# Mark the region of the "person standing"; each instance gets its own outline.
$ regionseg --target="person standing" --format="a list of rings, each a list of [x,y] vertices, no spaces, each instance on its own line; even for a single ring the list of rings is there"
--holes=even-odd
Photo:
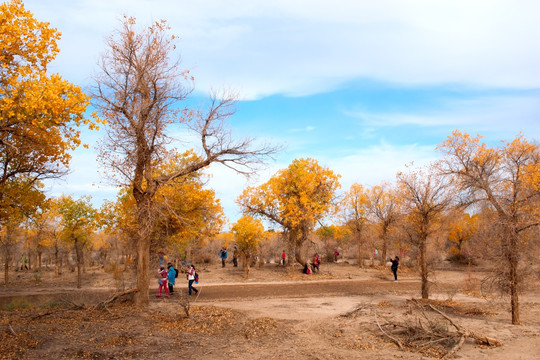
[[[174,293],[174,289],[176,274],[176,270],[171,263],[168,263],[168,287],[170,295],[171,295]]]
[[[159,288],[159,292],[157,296],[155,297],[159,298],[161,297],[162,289],[164,288],[168,298],[169,294],[169,291],[167,283],[168,272],[164,267],[160,267],[160,269],[157,273],[161,276],[158,280]]]
[[[391,269],[394,275],[394,282],[396,282],[398,281],[397,276],[397,272],[399,264],[399,257],[396,255],[394,259],[390,259],[391,263]]]
[[[195,267],[192,265],[191,264],[188,270],[187,269],[188,287],[188,292],[191,297],[192,291],[195,291],[195,293],[199,293],[197,289],[193,287],[193,282],[194,282],[196,278],[196,274]]]
[[[227,251],[225,247],[223,247],[220,252],[220,256],[222,263],[222,267],[225,267],[225,262],[227,258]]]
[[[281,256],[282,258],[282,265],[285,266],[286,258],[286,253],[284,249]]]
[[[236,267],[238,266],[238,261],[239,253],[237,248],[235,246],[233,254],[233,266]]]

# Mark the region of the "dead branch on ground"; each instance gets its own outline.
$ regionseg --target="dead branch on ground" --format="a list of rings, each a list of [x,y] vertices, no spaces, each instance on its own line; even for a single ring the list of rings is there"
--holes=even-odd
[[[127,295],[136,293],[138,290],[137,288],[133,288],[128,290],[114,294],[112,297],[107,300],[106,300],[95,305],[91,308],[92,310],[97,309],[99,308],[108,310],[107,307],[110,304],[121,298],[122,298]]]
[[[467,339],[473,339],[477,344],[487,346],[502,346],[501,342],[495,339],[480,335],[472,331],[465,329],[444,313],[431,304],[424,304],[420,301],[412,300],[410,303],[410,307],[402,322],[398,322],[393,319],[383,319],[387,322],[381,324],[375,310],[374,311],[376,323],[383,335],[398,345],[401,350],[407,350],[421,353],[430,356],[434,356],[443,359],[448,359],[460,350]]]

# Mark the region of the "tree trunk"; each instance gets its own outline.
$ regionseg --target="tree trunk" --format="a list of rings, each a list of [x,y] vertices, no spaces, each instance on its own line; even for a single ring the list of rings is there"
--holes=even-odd
[[[55,245],[55,250],[54,254],[55,262],[55,276],[58,277],[59,277],[59,250],[57,245]]]
[[[508,258],[510,272],[509,277],[511,300],[512,324],[516,325],[520,325],[519,310],[519,289],[518,266],[518,242],[517,235],[512,231],[509,241],[510,242],[508,250],[507,249],[508,254],[507,258]]]
[[[135,296],[135,306],[146,307],[149,303],[149,282],[150,250],[150,238],[152,227],[151,201],[150,196],[146,193],[136,198],[137,202],[137,212],[138,228],[136,236],[137,262],[136,274],[137,278],[137,287],[138,291]]]
[[[82,273],[81,275],[82,249],[82,245],[75,237],[74,241],[76,254],[77,266],[77,288],[80,289],[81,287],[81,279]]]
[[[387,241],[388,233],[388,229],[385,227],[382,232],[382,250],[381,257],[382,261],[386,262],[387,256],[387,250],[388,246]]]
[[[429,297],[428,271],[427,266],[427,258],[426,251],[427,237],[423,237],[419,246],[420,256],[421,283],[421,287],[422,299],[428,299]]]

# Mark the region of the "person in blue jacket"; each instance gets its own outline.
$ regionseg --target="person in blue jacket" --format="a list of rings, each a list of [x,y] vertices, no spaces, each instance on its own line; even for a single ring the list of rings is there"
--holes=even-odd
[[[174,292],[173,288],[175,284],[176,272],[176,270],[171,263],[168,263],[168,283],[169,293],[172,295]]]
[[[225,247],[223,247],[220,252],[220,255],[219,253],[222,263],[222,267],[225,267],[225,262],[227,258],[227,251]]]

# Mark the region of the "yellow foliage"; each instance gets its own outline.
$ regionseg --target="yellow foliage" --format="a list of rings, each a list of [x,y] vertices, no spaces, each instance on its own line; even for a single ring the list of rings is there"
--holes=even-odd
[[[247,188],[239,198],[238,202],[246,213],[263,216],[279,224],[290,231],[295,232],[313,228],[318,220],[325,216],[333,207],[334,192],[341,186],[338,181],[339,177],[332,170],[320,166],[315,159],[304,159],[294,160],[288,168],[277,172],[268,182],[256,188]]]
[[[256,219],[248,215],[245,215],[238,220],[234,225],[233,223],[232,231],[234,234],[236,242],[240,251],[249,257],[257,248],[263,239],[264,227],[260,220]]]

